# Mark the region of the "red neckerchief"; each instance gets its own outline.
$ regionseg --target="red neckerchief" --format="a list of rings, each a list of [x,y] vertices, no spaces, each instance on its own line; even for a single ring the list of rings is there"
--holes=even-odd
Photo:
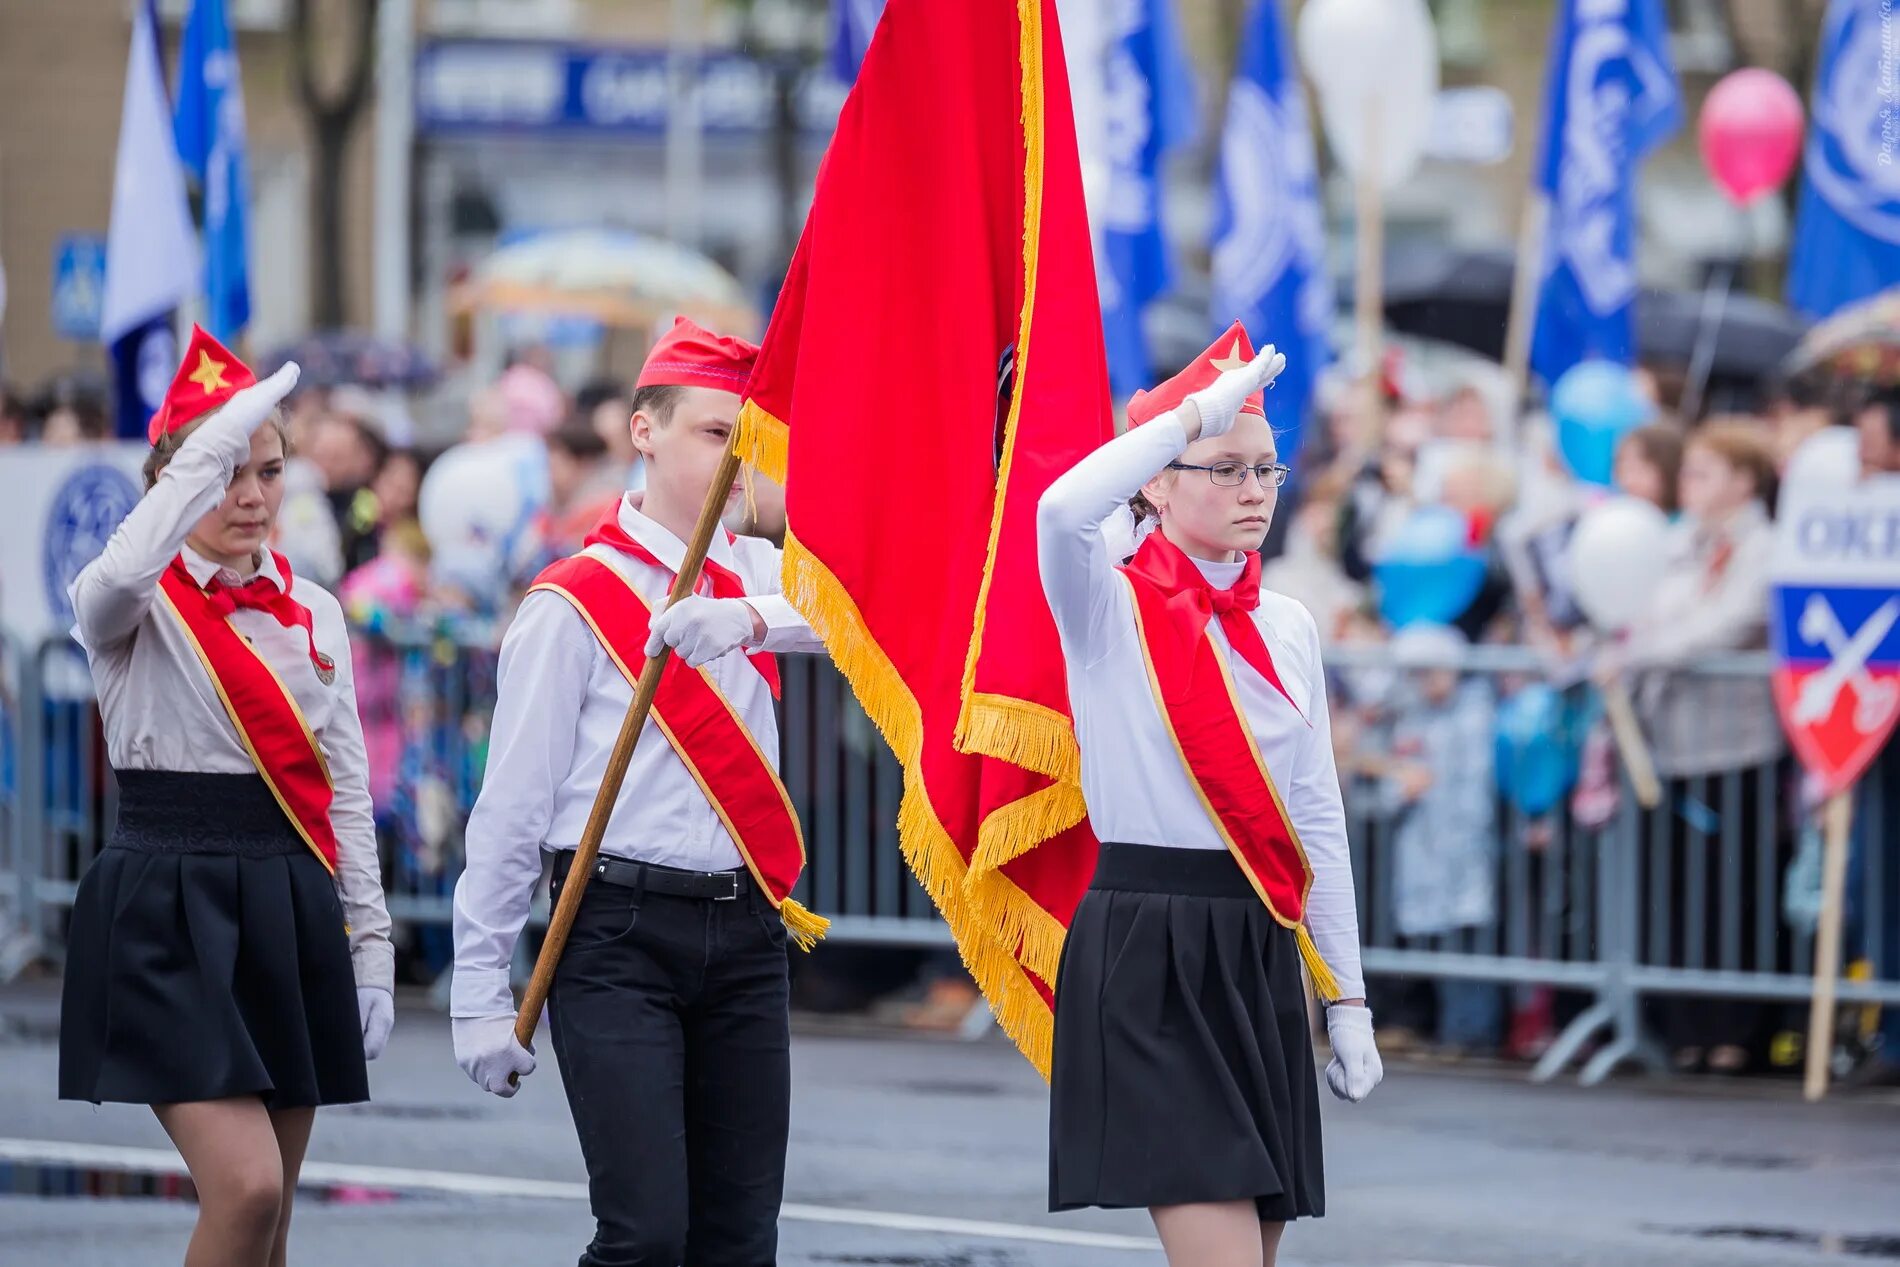
[[[300,628],[305,632],[309,658],[319,676],[326,684],[334,680],[335,662],[315,646],[313,613],[289,596],[288,590],[294,579],[287,558],[273,551],[272,556],[284,580],[283,589],[269,577],[261,573],[238,585],[230,585],[222,579],[222,569],[201,587],[213,614],[222,620],[241,608],[267,612],[285,629]],[[170,569],[192,585],[197,584],[181,554],[170,563]]]
[[[619,502],[608,508],[593,530],[585,539],[584,546],[603,544],[638,560],[661,568],[671,575],[677,574],[624,530],[618,518]],[[708,582],[713,598],[747,598],[743,580],[734,571],[708,557],[703,562],[702,579]],[[775,700],[782,689],[775,655],[762,651],[747,651],[747,657],[767,683]],[[737,539],[728,531],[727,538],[729,544]]]
[[[1194,643],[1211,620],[1217,618],[1235,652],[1289,701],[1297,711],[1301,711],[1280,679],[1263,638],[1251,615],[1259,606],[1261,563],[1257,552],[1247,552],[1240,575],[1230,589],[1215,589],[1193,561],[1160,531],[1150,533],[1123,570],[1132,577],[1153,586],[1166,596],[1166,607],[1185,643]]]

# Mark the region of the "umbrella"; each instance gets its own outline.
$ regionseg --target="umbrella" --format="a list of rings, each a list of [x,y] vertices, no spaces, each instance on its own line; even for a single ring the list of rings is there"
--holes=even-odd
[[[459,309],[558,314],[588,317],[612,326],[647,327],[675,312],[693,315],[727,328],[752,329],[758,318],[741,283],[709,257],[671,242],[628,232],[594,229],[542,233],[496,250],[478,265],[471,280],[459,289],[453,300]]]
[[[1730,293],[1722,304],[1720,318],[1715,327],[1711,380],[1757,380],[1771,372],[1799,343],[1807,327],[1804,320],[1781,305],[1740,293]],[[1637,330],[1639,357],[1648,364],[1689,366],[1699,337],[1705,298],[1701,291],[1645,291],[1639,295],[1637,306]]]
[[[410,344],[360,331],[337,330],[315,333],[277,349],[260,362],[257,372],[260,380],[293,359],[301,366],[301,384],[324,388],[351,384],[374,390],[395,388],[417,390],[433,385],[439,374],[436,366],[422,351]]]
[[[1466,348],[1491,359],[1502,361],[1515,262],[1511,252],[1503,249],[1463,249],[1409,242],[1395,247],[1386,254],[1383,292],[1386,321],[1393,330]],[[1344,291],[1346,306],[1351,306],[1351,289]]]
[[[1502,360],[1515,267],[1512,253],[1499,248],[1458,248],[1437,244],[1405,243],[1393,248],[1386,256],[1385,316],[1394,331],[1462,346],[1494,360]],[[1800,340],[1806,324],[1782,306],[1742,294],[1730,294],[1716,327],[1711,379],[1754,382],[1767,375]],[[1651,365],[1687,367],[1693,357],[1705,303],[1703,291],[1643,290],[1636,303],[1638,357]],[[1347,279],[1341,294],[1351,295],[1351,279]]]
[[[1806,374],[1823,374],[1862,381],[1874,387],[1900,386],[1900,286],[1844,309],[1814,327],[1783,363],[1783,372],[1790,378]]]

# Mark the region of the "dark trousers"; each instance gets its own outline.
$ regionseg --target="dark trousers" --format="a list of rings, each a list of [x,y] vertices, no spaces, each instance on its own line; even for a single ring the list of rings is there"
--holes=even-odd
[[[709,901],[611,885],[596,879],[588,886],[549,996],[552,1038],[589,1175],[590,1202],[598,1227],[579,1267],[768,1267],[775,1262],[788,1130],[790,1091],[787,934],[767,899],[748,878],[737,901]],[[565,856],[556,868],[556,894],[565,873]]]

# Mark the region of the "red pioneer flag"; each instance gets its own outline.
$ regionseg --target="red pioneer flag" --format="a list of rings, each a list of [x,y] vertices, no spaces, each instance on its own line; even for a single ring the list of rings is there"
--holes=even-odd
[[[1060,649],[1036,571],[1035,503],[1053,478],[1111,435],[1111,409],[1092,256],[1054,0],[890,0],[838,124],[797,253],[771,320],[741,417],[741,453],[787,486],[786,592],[819,632],[906,770],[899,831],[908,862],[939,906],[1005,1030],[1041,1070],[1049,1060],[1051,989],[1065,928],[1094,868],[1095,842],[1087,831]]]

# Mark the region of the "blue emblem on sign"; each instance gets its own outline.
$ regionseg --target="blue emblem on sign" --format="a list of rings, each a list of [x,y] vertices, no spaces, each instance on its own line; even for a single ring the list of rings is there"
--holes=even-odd
[[[114,530],[139,499],[141,494],[131,478],[115,465],[96,463],[82,467],[70,474],[51,498],[43,535],[43,567],[47,604],[59,627],[70,626],[74,618],[68,591],[81,570],[101,553]]]

